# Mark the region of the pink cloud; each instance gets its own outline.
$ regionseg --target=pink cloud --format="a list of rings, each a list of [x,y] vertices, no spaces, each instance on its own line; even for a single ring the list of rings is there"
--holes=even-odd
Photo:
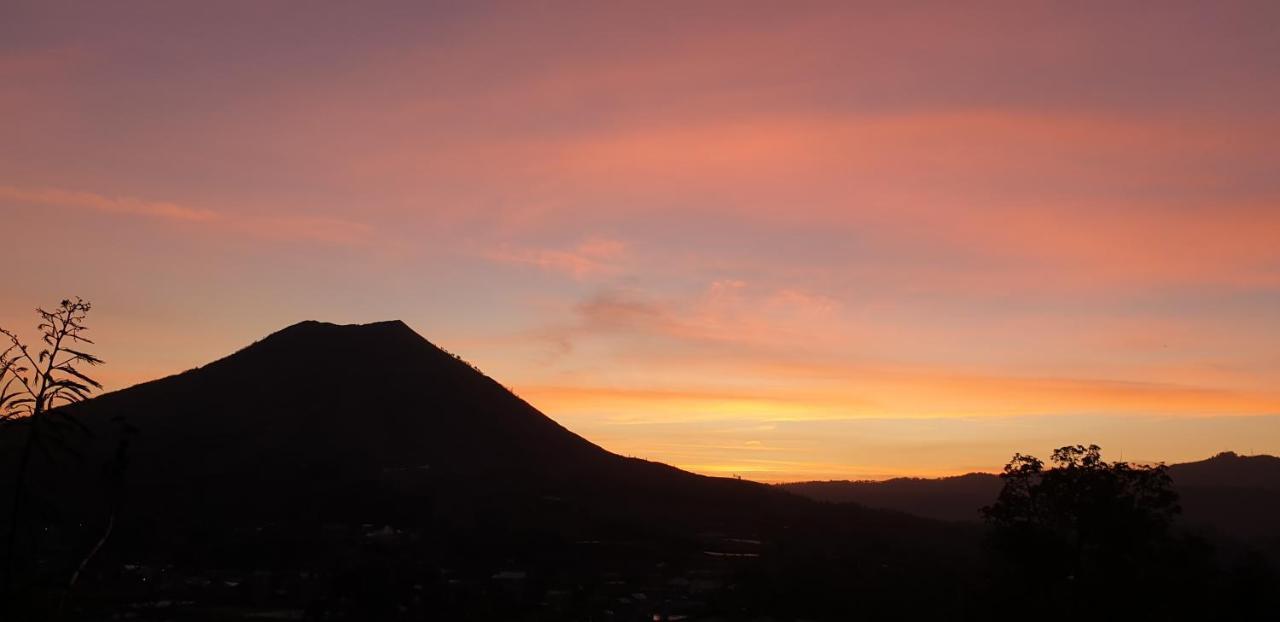
[[[566,249],[531,248],[517,249],[503,247],[484,253],[490,260],[502,263],[533,266],[545,270],[568,275],[579,280],[595,277],[614,274],[619,270],[619,263],[626,257],[627,245],[619,240],[595,237],[585,239],[574,246]]]
[[[0,186],[0,199],[18,202],[53,207],[67,207],[85,209],[111,213],[124,214],[187,222],[208,222],[217,220],[221,217],[213,211],[188,207],[168,202],[147,201],[134,198],[112,198],[88,192],[66,190],[54,188],[26,189],[9,186]]]
[[[318,216],[265,214],[249,216],[238,215],[164,201],[152,201],[129,197],[109,197],[95,193],[54,188],[23,188],[11,186],[0,186],[0,200],[63,209],[82,209],[106,213],[142,217],[196,226],[205,226],[221,231],[272,239],[299,240],[346,245],[362,244],[368,241],[373,232],[372,227],[366,224],[344,219]]]
[[[550,327],[536,332],[536,338],[571,344],[577,340],[613,339],[661,339],[697,348],[731,348],[742,352],[810,343],[822,333],[828,339],[847,338],[847,332],[839,327],[841,304],[833,299],[794,288],[773,289],[750,284],[738,279],[721,279],[709,283],[700,291],[684,296],[657,297],[635,290],[612,289],[601,291],[572,305],[577,323]]]

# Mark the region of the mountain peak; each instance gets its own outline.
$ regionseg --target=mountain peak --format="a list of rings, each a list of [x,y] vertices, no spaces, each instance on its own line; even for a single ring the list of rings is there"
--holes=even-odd
[[[410,344],[414,347],[424,343],[435,346],[401,320],[390,320],[361,324],[339,324],[314,320],[306,320],[291,325],[270,334],[241,351],[284,347],[293,349],[300,348],[321,348],[343,343],[350,344],[373,342],[385,346],[391,344],[406,346]]]
[[[400,331],[418,335],[402,320],[395,320],[387,320],[361,324],[339,324],[314,320],[306,320],[293,324],[273,333],[267,337],[289,333],[311,333],[327,331],[342,331],[346,332],[365,331]]]
[[[548,477],[566,478],[580,467],[622,460],[567,430],[461,358],[431,343],[400,320],[345,325],[309,320],[287,326],[230,355],[190,371],[101,397],[81,410],[134,412],[131,422],[160,436],[158,429],[172,426],[172,435],[186,438],[253,439],[242,451],[259,464],[278,464],[282,459],[300,465],[342,464],[344,472],[377,478],[378,469],[430,464],[439,472],[453,472],[462,478],[493,477],[500,471],[515,473],[543,472]],[[168,409],[181,398],[185,402],[182,417],[168,417]]]

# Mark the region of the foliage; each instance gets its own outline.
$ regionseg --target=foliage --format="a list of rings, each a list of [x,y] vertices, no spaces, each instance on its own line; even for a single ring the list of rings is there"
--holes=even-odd
[[[1050,457],[1051,469],[1035,456],[1016,454],[1000,474],[1005,484],[996,502],[982,510],[989,527],[1000,585],[1019,586],[1018,594],[1040,603],[1063,602],[1077,606],[1143,602],[1147,589],[1167,589],[1167,582],[1192,577],[1201,555],[1193,541],[1176,538],[1170,529],[1180,510],[1176,491],[1164,465],[1146,466],[1104,461],[1098,445],[1056,448]]]
[[[1042,461],[1032,456],[1016,454],[1001,474],[1005,484],[995,504],[982,510],[989,523],[1005,528],[1043,530],[1080,545],[1098,546],[1108,543],[1115,546],[1140,543],[1143,536],[1165,531],[1180,511],[1177,495],[1164,465],[1137,466],[1124,462],[1109,463],[1103,460],[1098,445],[1082,446],[1078,445],[1057,448],[1050,457],[1054,467],[1046,471]]]

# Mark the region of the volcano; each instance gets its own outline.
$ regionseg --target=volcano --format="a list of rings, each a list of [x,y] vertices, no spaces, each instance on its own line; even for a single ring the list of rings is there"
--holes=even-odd
[[[81,485],[94,478],[73,472],[106,460],[121,420],[137,431],[130,439],[126,479],[131,513],[169,528],[189,522],[239,524],[275,520],[392,522],[446,516],[469,522],[479,513],[516,515],[535,521],[535,508],[554,504],[593,519],[636,519],[717,524],[742,521],[805,508],[813,503],[767,486],[741,480],[699,476],[663,464],[616,455],[567,430],[464,360],[434,345],[400,321],[346,326],[310,321],[287,327],[229,356],[193,370],[97,397],[69,411],[90,431],[80,447],[87,458],[39,465],[50,489]],[[60,497],[83,498],[69,490]]]

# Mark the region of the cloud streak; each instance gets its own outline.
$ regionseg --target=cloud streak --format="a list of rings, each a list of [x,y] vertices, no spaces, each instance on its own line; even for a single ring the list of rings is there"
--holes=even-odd
[[[569,249],[539,248],[512,248],[503,246],[483,254],[489,259],[499,263],[531,266],[551,272],[564,274],[579,280],[617,274],[620,269],[620,262],[626,258],[627,249],[625,243],[615,239],[599,237],[587,238]]]
[[[109,213],[141,216],[183,222],[205,223],[220,220],[220,214],[209,210],[191,208],[169,202],[146,201],[135,198],[113,198],[93,193],[52,188],[27,189],[10,186],[0,186],[0,199],[29,204],[51,207],[85,209]]]
[[[166,201],[151,201],[130,197],[110,197],[90,192],[50,188],[25,188],[0,185],[0,201],[54,208],[88,210],[111,214],[142,217],[225,232],[277,240],[294,240],[344,245],[355,245],[368,243],[374,229],[365,224],[339,218],[289,215],[268,215],[240,216],[203,208],[197,208]]]

